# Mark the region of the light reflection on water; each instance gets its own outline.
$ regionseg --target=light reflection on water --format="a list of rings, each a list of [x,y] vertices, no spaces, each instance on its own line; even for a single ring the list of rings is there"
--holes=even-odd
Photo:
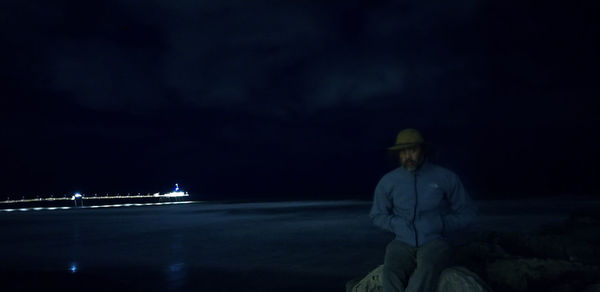
[[[183,270],[185,264],[183,263],[177,263],[170,266],[169,265],[169,270],[171,273],[175,273],[180,272]]]
[[[166,272],[167,288],[170,290],[181,290],[185,284],[186,280],[187,272],[185,267],[185,263],[181,262],[177,262],[168,266]]]
[[[255,269],[300,273],[307,271],[326,277],[354,277],[380,263],[383,250],[391,235],[375,228],[368,217],[371,202],[340,201],[336,202],[290,202],[225,204],[217,203],[192,204],[167,207],[91,209],[75,212],[20,212],[16,209],[9,213],[0,212],[0,231],[7,236],[0,240],[0,256],[5,266],[12,265],[18,271],[30,271],[59,270],[76,281],[86,281],[98,272],[105,273],[100,277],[120,282],[131,277],[133,286],[147,285],[143,279],[148,271],[157,277],[147,280],[155,288],[157,283],[167,290],[180,290],[199,285],[221,271],[249,271]],[[567,218],[572,210],[580,208],[600,208],[600,200],[577,201],[573,200],[556,201],[540,200],[522,201],[480,201],[480,223],[482,227],[497,230],[519,230]],[[346,255],[356,255],[360,260],[348,261]],[[201,273],[206,267],[210,273]],[[9,284],[19,285],[16,280]],[[244,250],[239,246],[244,241]],[[303,285],[299,279],[297,285]]]
[[[78,266],[76,262],[72,262],[74,263],[71,263],[69,268],[70,272],[74,274],[75,273],[78,271]]]

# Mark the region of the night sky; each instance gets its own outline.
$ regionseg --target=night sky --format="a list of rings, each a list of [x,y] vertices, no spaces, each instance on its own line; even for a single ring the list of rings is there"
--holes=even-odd
[[[377,179],[395,167],[385,149],[393,144],[398,130],[409,127],[420,129],[432,148],[431,160],[458,173],[475,199],[579,194],[599,195],[599,108],[594,106],[598,93],[598,28],[593,7],[585,1],[239,1],[138,0],[42,1],[7,0],[0,3],[0,198],[57,194],[87,193],[166,192],[177,182],[197,199],[371,198]]]

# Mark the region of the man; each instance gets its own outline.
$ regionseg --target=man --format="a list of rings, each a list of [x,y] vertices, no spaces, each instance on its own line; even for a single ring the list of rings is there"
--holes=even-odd
[[[446,236],[463,228],[472,221],[475,215],[475,208],[457,175],[446,169],[426,161],[424,139],[416,129],[405,129],[398,133],[395,145],[387,149],[397,153],[401,166],[383,176],[376,187],[370,216],[376,226],[395,233],[395,239],[387,245],[382,275],[383,292],[402,291],[412,292],[419,291],[435,291],[440,272],[450,264],[451,248]]]

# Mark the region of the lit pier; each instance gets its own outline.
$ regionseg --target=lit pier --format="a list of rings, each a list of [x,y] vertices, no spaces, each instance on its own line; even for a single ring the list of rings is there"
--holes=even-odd
[[[122,204],[100,205],[85,206],[73,207],[44,207],[22,208],[14,208],[0,209],[0,212],[16,212],[14,211],[20,212],[31,211],[54,210],[64,210],[84,208],[96,209],[97,208],[110,208],[121,207],[144,206],[150,206],[167,205],[186,204],[193,203],[193,201],[180,201],[176,202],[170,202],[148,203],[132,203]]]
[[[137,195],[119,195],[121,194],[111,195],[108,194],[99,196],[96,194],[89,196],[84,194],[76,193],[72,196],[52,197],[43,197],[14,200],[8,198],[4,201],[0,201],[0,210],[5,212],[20,211],[59,210],[63,210],[75,208],[93,208],[116,207],[144,206],[189,203],[189,193],[180,190],[176,183],[174,191],[163,194],[158,193],[142,195],[138,193]],[[68,204],[72,206],[65,206]]]
[[[88,196],[82,195],[81,199],[84,200],[114,199],[125,199],[148,198],[180,198],[189,197],[189,194],[186,192],[173,192],[161,195],[157,193],[150,195],[151,194],[143,195],[116,195],[94,196]],[[63,196],[65,197],[57,197],[27,199],[13,200],[8,199],[4,201],[0,201],[0,204],[21,203],[39,202],[68,201],[72,201],[75,199],[74,196],[70,197]]]

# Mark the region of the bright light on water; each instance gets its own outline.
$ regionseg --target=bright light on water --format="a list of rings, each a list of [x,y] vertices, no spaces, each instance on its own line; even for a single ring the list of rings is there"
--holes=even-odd
[[[171,265],[169,268],[170,272],[177,273],[175,272],[180,272],[183,268],[184,267],[184,263],[178,263]]]
[[[76,263],[72,263],[70,266],[70,269],[71,273],[76,273],[78,269],[77,265]]]

